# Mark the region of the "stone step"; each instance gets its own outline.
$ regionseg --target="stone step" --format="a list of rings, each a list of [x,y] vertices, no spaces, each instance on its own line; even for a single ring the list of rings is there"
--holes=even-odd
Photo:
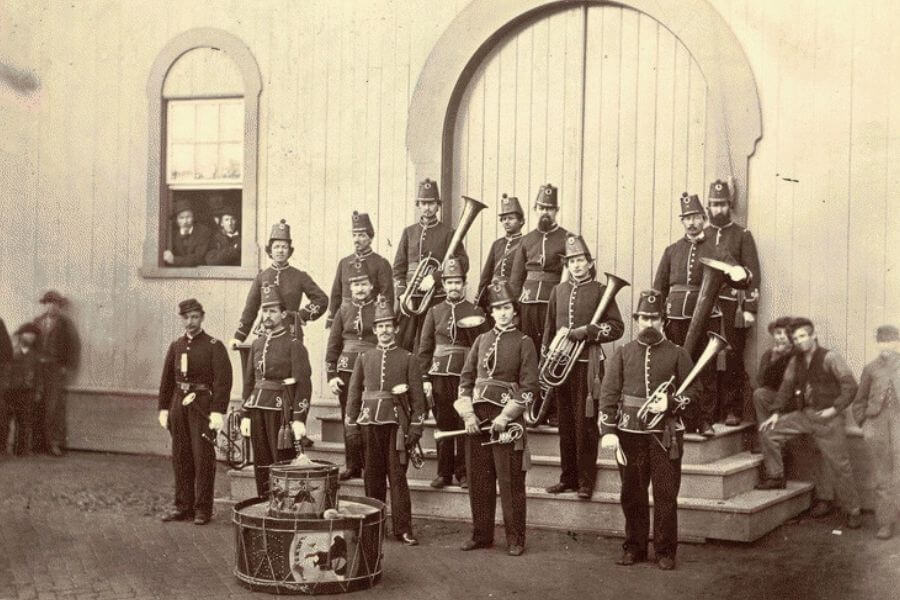
[[[709,439],[697,434],[686,434],[683,464],[702,464],[715,462],[743,451],[743,431],[754,426],[746,423],[733,427],[717,424],[713,427],[717,435]],[[543,426],[528,431],[528,445],[533,455],[550,456],[559,456],[558,428]],[[343,443],[343,427],[339,411],[317,415],[322,440],[328,442]],[[422,443],[423,448],[435,448],[434,437],[435,423],[433,419],[426,419]],[[612,458],[611,453],[607,458]]]
[[[753,489],[758,481],[758,467],[762,460],[761,456],[744,452],[711,463],[699,464],[684,464],[682,470],[681,494],[686,497],[713,499],[725,499]],[[531,466],[527,473],[526,486],[543,489],[559,481],[561,471],[560,460],[557,456],[532,455]],[[614,458],[601,457],[597,462],[598,470],[596,488],[597,492],[620,493],[620,478]],[[344,449],[342,444],[331,442],[317,442],[315,446],[307,452],[311,458],[344,465]],[[437,456],[433,449],[425,449],[425,461],[422,469],[408,468],[407,479],[429,482],[437,476]]]
[[[679,497],[679,538],[685,541],[699,541],[711,539],[752,542],[808,508],[811,500],[812,484],[790,481],[784,490],[748,491],[726,500]],[[551,495],[538,488],[527,487],[527,523],[529,527],[588,532],[620,536],[624,535],[624,519],[617,493],[597,492],[591,500],[579,500],[572,494]],[[437,490],[430,487],[425,480],[409,481],[414,516],[470,522],[471,516],[467,491],[455,486]],[[252,469],[229,472],[232,498],[236,499],[249,498],[256,495]],[[361,479],[342,482],[341,490],[344,495],[364,495]],[[503,523],[498,497],[497,522]]]

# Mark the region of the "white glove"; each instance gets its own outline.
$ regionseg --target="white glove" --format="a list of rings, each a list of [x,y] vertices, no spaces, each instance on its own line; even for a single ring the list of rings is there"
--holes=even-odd
[[[743,311],[743,316],[745,323],[745,324],[749,325],[754,323],[756,319],[756,317],[754,313],[747,311]]]
[[[169,250],[165,250],[163,256],[164,263],[171,264],[174,262],[174,257],[173,253]]]
[[[475,435],[480,433],[479,423],[478,420],[474,414],[469,414],[464,417],[464,421],[466,429],[467,434]]]
[[[600,441],[600,445],[602,449],[617,450],[619,447],[619,439],[617,435],[608,433],[603,435]]]
[[[417,291],[423,292],[427,292],[433,288],[435,284],[435,279],[433,274],[428,274],[421,281]]]
[[[291,426],[294,437],[294,439],[299,441],[301,439],[306,435],[306,428],[304,423],[300,421],[292,421]]]
[[[238,339],[234,338],[233,338],[229,340],[228,344],[231,349],[236,349],[241,343]]]
[[[240,432],[243,437],[250,437],[251,433],[251,420],[247,417],[243,417],[240,422]]]
[[[774,428],[779,418],[778,412],[774,413],[768,418],[761,423],[758,428],[759,432],[764,432],[769,429]]]
[[[168,420],[169,410],[159,410],[158,416],[158,420],[160,425],[163,429],[167,429],[168,424]]]
[[[341,391],[342,385],[343,387],[343,382],[340,377],[334,377],[328,381],[329,388],[334,395],[339,395]]]
[[[744,280],[747,276],[745,269],[739,265],[735,265],[730,267],[728,271],[728,275],[731,280],[735,282],[739,282]]]
[[[222,430],[224,426],[224,417],[222,413],[218,412],[210,412],[209,417],[209,428],[218,431]]]
[[[424,394],[428,397],[432,397],[433,393],[433,384],[430,382],[426,381],[424,382],[423,383],[423,388]]]

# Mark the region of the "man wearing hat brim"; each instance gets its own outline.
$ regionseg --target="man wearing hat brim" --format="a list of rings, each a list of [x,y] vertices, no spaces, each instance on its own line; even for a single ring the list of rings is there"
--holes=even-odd
[[[485,318],[481,310],[465,298],[465,273],[457,260],[450,258],[442,274],[442,281],[446,294],[446,299],[429,310],[425,316],[418,351],[418,359],[426,396],[433,397],[433,409],[438,431],[460,430],[463,424],[452,406],[458,395],[459,379],[468,351],[477,335],[483,330]],[[441,488],[451,484],[454,476],[461,486],[467,486],[465,460],[465,440],[460,437],[455,437],[437,441],[438,463],[437,477],[431,483],[432,487]],[[468,320],[481,321],[482,326],[466,327]]]
[[[559,331],[565,330],[567,338],[575,343],[584,342],[585,346],[569,375],[556,392],[561,468],[560,481],[545,490],[549,493],[576,491],[579,498],[588,499],[593,495],[597,473],[596,465],[599,437],[597,419],[599,394],[592,393],[593,383],[602,381],[604,356],[602,344],[611,343],[623,336],[625,326],[614,298],[599,323],[592,323],[591,319],[607,287],[594,279],[594,266],[589,249],[581,236],[569,234],[566,240],[566,264],[569,276],[555,287],[550,295],[543,337],[549,343]]]
[[[468,354],[460,379],[459,396],[453,406],[465,423],[467,467],[470,503],[473,521],[473,534],[460,548],[465,551],[491,547],[494,538],[497,488],[499,489],[508,554],[516,557],[524,553],[526,508],[525,477],[528,461],[525,435],[516,441],[484,445],[489,440],[501,440],[511,423],[524,428],[524,414],[529,404],[539,394],[537,353],[533,341],[515,326],[515,298],[507,283],[497,282],[488,286],[489,303],[494,321],[494,328],[478,336]],[[490,426],[490,433],[480,431],[483,426]]]
[[[305,425],[309,410],[312,390],[309,356],[301,341],[291,336],[285,327],[286,311],[278,286],[265,285],[262,289],[260,308],[265,334],[257,337],[252,343],[244,374],[240,428],[242,435],[250,438],[254,459],[254,472],[258,497],[268,496],[269,490],[269,466],[276,462],[293,459],[296,454],[294,444],[301,442],[306,433]]]
[[[395,335],[396,325],[392,307],[382,296],[376,302],[373,330],[377,339],[377,347],[357,357],[350,382],[345,424],[348,436],[361,436],[364,450],[364,484],[366,496],[385,502],[387,493],[386,480],[390,485],[392,534],[405,545],[412,546],[419,544],[412,532],[411,517],[411,502],[406,473],[409,453],[417,446],[422,434],[425,415],[427,410],[420,372],[414,356],[396,344]]]
[[[882,325],[876,330],[876,343],[880,351],[878,356],[864,367],[859,387],[852,405],[852,410],[855,420],[863,429],[864,437],[870,449],[875,485],[875,513],[878,530],[875,536],[879,539],[888,539],[893,536],[900,506],[900,419],[900,331],[894,325]]]
[[[368,214],[354,211],[351,218],[351,231],[354,248],[354,253],[341,259],[337,268],[330,295],[326,328],[330,328],[341,305],[351,299],[351,279],[365,274],[373,287],[372,296],[383,295],[393,306],[394,296],[391,265],[386,259],[372,250],[372,242],[375,231]]]
[[[170,431],[172,438],[172,457],[175,479],[174,507],[162,516],[162,521],[180,521],[193,519],[196,525],[205,525],[212,517],[214,483],[216,469],[214,447],[215,435],[224,425],[224,414],[227,408],[232,384],[232,370],[227,351],[220,341],[208,335],[202,328],[205,313],[201,304],[194,298],[179,302],[179,311],[185,330],[184,334],[170,344],[163,367],[158,398],[158,418],[160,426]]]
[[[5,361],[3,367],[9,369],[0,376],[8,376],[6,381],[0,382],[0,435],[0,456],[6,452],[10,417],[14,420],[16,433],[13,453],[20,455],[31,454],[34,423],[34,410],[40,396],[40,388],[43,380],[41,360],[36,345],[41,330],[33,323],[26,323],[15,330],[16,349],[10,361]]]
[[[507,281],[511,274],[514,255],[522,239],[523,235],[521,231],[524,224],[524,212],[517,197],[511,197],[503,193],[498,208],[498,217],[506,235],[494,241],[489,251],[482,271],[475,303],[486,310],[488,302],[487,288],[494,281]]]
[[[374,333],[375,303],[372,284],[367,269],[354,267],[357,274],[349,275],[350,300],[340,304],[330,329],[325,358],[326,377],[330,391],[338,397],[341,410],[342,424],[346,418],[349,383],[356,361],[362,353],[375,348],[377,339]],[[345,426],[344,431],[345,468],[339,475],[340,481],[361,476],[364,461],[360,436],[349,436]]]
[[[205,264],[205,257],[211,242],[212,234],[206,225],[196,222],[195,210],[187,199],[176,199],[171,214],[174,221],[170,239],[169,249],[165,250],[163,254],[163,260],[166,266],[177,267],[194,267]]]
[[[463,244],[461,242],[452,257],[445,256],[454,233],[454,229],[437,218],[441,207],[441,200],[437,182],[426,178],[419,184],[415,203],[419,213],[419,221],[407,227],[403,230],[397,249],[393,265],[393,275],[395,287],[395,297],[400,298],[406,290],[408,281],[413,277],[420,261],[430,256],[441,262],[454,257],[460,264],[464,272],[468,271],[469,261]],[[441,302],[445,296],[438,274],[433,277],[433,281],[423,281],[419,290],[414,290],[412,296],[417,303],[430,287],[434,292],[429,306],[419,314],[401,314],[397,342],[401,347],[416,353],[423,320],[428,308]]]
[[[213,236],[205,258],[208,265],[229,266],[241,266],[241,237],[239,224],[240,214],[240,209],[220,196],[214,196],[211,200],[213,217],[217,220],[219,227]]]
[[[677,546],[677,497],[680,486],[684,428],[681,418],[687,406],[697,398],[698,386],[696,378],[680,397],[672,394],[692,371],[693,363],[686,350],[665,338],[662,333],[662,295],[656,290],[642,291],[637,308],[633,315],[636,338],[617,349],[607,364],[601,390],[600,409],[601,447],[615,453],[622,481],[621,502],[626,521],[624,551],[617,564],[629,566],[648,559],[649,515],[648,485],[652,482],[654,502],[653,544],[658,568],[665,570],[674,569]],[[649,414],[643,416],[641,410],[659,387],[671,379],[672,384],[662,396],[649,403]],[[663,415],[656,424],[652,422],[659,414]]]

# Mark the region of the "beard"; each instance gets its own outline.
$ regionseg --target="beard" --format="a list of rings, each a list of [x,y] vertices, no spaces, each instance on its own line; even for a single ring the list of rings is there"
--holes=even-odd
[[[648,345],[652,345],[657,343],[663,339],[662,333],[654,327],[647,327],[638,334],[637,339],[641,342]]]
[[[720,214],[710,215],[709,219],[712,224],[720,227],[728,224],[731,220],[730,211]]]
[[[553,228],[555,224],[551,216],[545,214],[541,216],[538,222],[537,226],[540,231],[544,232],[548,232]]]

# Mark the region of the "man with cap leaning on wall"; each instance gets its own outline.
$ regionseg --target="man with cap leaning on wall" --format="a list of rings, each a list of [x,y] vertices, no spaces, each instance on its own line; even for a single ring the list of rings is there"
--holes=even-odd
[[[750,231],[732,220],[735,192],[733,185],[721,180],[716,180],[710,185],[708,199],[709,223],[705,230],[705,234],[715,247],[730,256],[747,271],[747,279],[738,285],[729,284],[722,286],[719,297],[722,314],[722,331],[731,348],[725,355],[725,370],[718,373],[719,414],[717,420],[724,419],[725,425],[738,425],[743,416],[743,389],[746,375],[743,363],[747,332],[755,321],[759,300],[759,291],[761,284],[760,264],[755,243]]]
[[[392,532],[395,538],[410,546],[418,544],[411,527],[411,501],[406,475],[409,454],[417,447],[422,434],[426,406],[420,373],[415,356],[395,343],[395,321],[391,305],[382,297],[376,300],[374,323],[377,346],[357,358],[350,382],[345,424],[349,436],[361,436],[364,449],[364,484],[366,496],[385,502],[386,496],[386,478],[390,485]]]
[[[254,459],[254,472],[258,496],[267,496],[269,489],[269,466],[276,462],[292,459],[295,455],[294,441],[299,443],[306,434],[305,423],[309,410],[312,391],[310,362],[307,351],[300,340],[291,335],[284,324],[287,314],[279,286],[263,285],[260,306],[265,334],[257,337],[252,344],[244,375],[240,429],[243,436],[250,438]]]
[[[549,344],[560,329],[567,328],[567,338],[574,342],[585,342],[585,347],[564,383],[556,389],[559,429],[561,472],[559,482],[548,487],[546,491],[553,494],[576,490],[579,498],[588,499],[592,496],[596,481],[599,434],[597,402],[600,394],[591,393],[596,380],[598,387],[603,375],[604,355],[601,344],[613,342],[623,336],[624,324],[616,302],[612,300],[599,324],[590,322],[607,287],[595,280],[595,268],[590,252],[581,236],[569,234],[566,239],[565,260],[569,276],[552,290],[549,301],[543,338]]]
[[[529,464],[525,433],[517,440],[504,439],[511,423],[524,430],[524,412],[539,392],[537,352],[532,340],[515,326],[515,298],[506,282],[496,282],[488,287],[489,303],[495,324],[491,330],[479,335],[468,353],[460,379],[459,397],[453,405],[465,424],[467,467],[469,482],[469,496],[473,522],[472,537],[461,545],[462,551],[491,547],[494,536],[497,488],[499,487],[508,554],[517,557],[525,551],[526,509],[525,473]],[[486,426],[490,427],[490,433],[480,430]]]
[[[393,265],[393,273],[396,298],[402,297],[420,262],[429,256],[440,262],[449,258],[446,254],[455,229],[437,219],[441,205],[441,200],[437,182],[426,178],[418,186],[416,205],[420,215],[418,222],[407,227],[403,231],[397,249]],[[419,314],[409,314],[404,307],[400,306],[399,330],[396,342],[402,347],[412,352],[416,351],[425,314],[429,308],[441,302],[445,295],[439,279],[439,274],[435,273],[433,277],[426,277],[412,294],[414,301],[419,304],[423,295],[430,289],[435,289],[430,304]],[[468,272],[469,262],[462,242],[452,255],[461,265],[463,272]]]
[[[41,332],[39,338],[39,349],[44,366],[42,370],[44,377],[43,386],[44,400],[35,416],[35,449],[48,451],[53,456],[62,456],[62,449],[65,445],[66,433],[66,382],[78,367],[80,356],[80,341],[74,323],[65,313],[68,303],[67,299],[54,290],[47,290],[40,299],[40,303],[46,306],[48,310],[34,320]]]
[[[892,538],[900,507],[900,333],[894,325],[884,325],[877,328],[876,339],[880,354],[863,368],[860,384],[852,405],[853,416],[863,429],[864,437],[870,450],[875,487],[875,513],[878,529],[876,536],[879,540]]]
[[[162,521],[181,521],[193,519],[195,524],[202,525],[208,523],[212,515],[214,482],[216,466],[214,448],[216,432],[222,429],[232,383],[232,368],[226,349],[220,341],[208,335],[202,328],[205,313],[201,304],[194,298],[180,302],[178,310],[184,325],[185,333],[170,344],[164,362],[158,397],[158,418],[160,426],[170,431],[172,438],[172,458],[175,480],[175,492],[174,507],[162,516]]]
[[[505,231],[505,236],[494,241],[488,253],[481,275],[475,303],[486,311],[488,307],[487,287],[492,283],[498,281],[507,281],[511,275],[513,258],[523,236],[521,231],[524,224],[524,212],[517,197],[511,197],[503,193],[498,208],[498,218]]]
[[[677,545],[677,498],[680,486],[684,426],[680,419],[686,408],[697,396],[696,378],[679,397],[673,394],[692,371],[693,363],[686,350],[665,338],[662,332],[662,295],[656,290],[642,291],[634,316],[636,339],[618,348],[607,363],[601,391],[600,409],[601,447],[615,452],[622,484],[621,502],[626,521],[624,551],[617,564],[627,566],[646,560],[650,525],[649,514],[648,485],[653,484],[654,511],[653,535],[655,559],[660,570],[674,570]],[[671,378],[671,383],[661,395],[654,393]]]
[[[348,394],[348,384],[357,359],[363,352],[375,348],[377,341],[374,331],[375,301],[370,275],[361,261],[350,264],[351,273],[348,277],[351,299],[339,305],[330,329],[325,358],[327,380],[330,389],[339,399],[341,410],[342,424],[346,416],[346,409]],[[338,475],[341,480],[361,476],[363,465],[363,454],[360,436],[348,436],[345,426],[344,438],[345,460],[345,470]]]
[[[175,220],[170,239],[170,247],[163,252],[163,260],[167,266],[180,267],[194,267],[205,264],[205,257],[211,241],[211,232],[206,225],[196,222],[194,209],[188,199],[177,199],[174,204],[172,211],[172,216]]]
[[[205,259],[207,265],[222,266],[241,266],[241,238],[239,224],[240,212],[236,206],[227,202],[220,196],[214,196],[211,200],[213,217],[217,219],[219,227],[212,237]]]
[[[485,318],[481,310],[465,298],[465,288],[466,276],[455,259],[449,259],[442,275],[442,283],[446,292],[446,299],[429,310],[423,323],[418,352],[418,359],[426,396],[433,397],[433,409],[438,431],[460,430],[463,424],[453,407],[459,388],[459,376],[472,343],[484,326]],[[454,476],[462,487],[467,486],[465,460],[465,439],[457,437],[437,441],[438,465],[437,477],[431,482],[431,487],[440,488],[451,484]]]
[[[241,315],[238,327],[230,344],[234,347],[245,340],[251,332],[259,311],[263,286],[278,286],[280,296],[288,313],[288,322],[286,326],[292,335],[302,342],[303,338],[302,326],[322,316],[327,308],[328,298],[307,273],[291,266],[288,262],[293,253],[290,225],[283,218],[272,227],[266,251],[272,261],[272,265],[259,273],[255,278],[248,293],[244,309]],[[304,296],[308,299],[308,303],[301,307]]]
[[[373,296],[383,295],[393,306],[394,296],[391,265],[385,258],[373,251],[371,246],[375,231],[368,214],[354,211],[351,220],[351,230],[354,248],[354,253],[340,260],[337,269],[331,292],[326,320],[326,328],[330,327],[342,303],[349,301],[351,297],[351,278],[356,277],[361,273],[366,274],[373,288],[372,292]]]

